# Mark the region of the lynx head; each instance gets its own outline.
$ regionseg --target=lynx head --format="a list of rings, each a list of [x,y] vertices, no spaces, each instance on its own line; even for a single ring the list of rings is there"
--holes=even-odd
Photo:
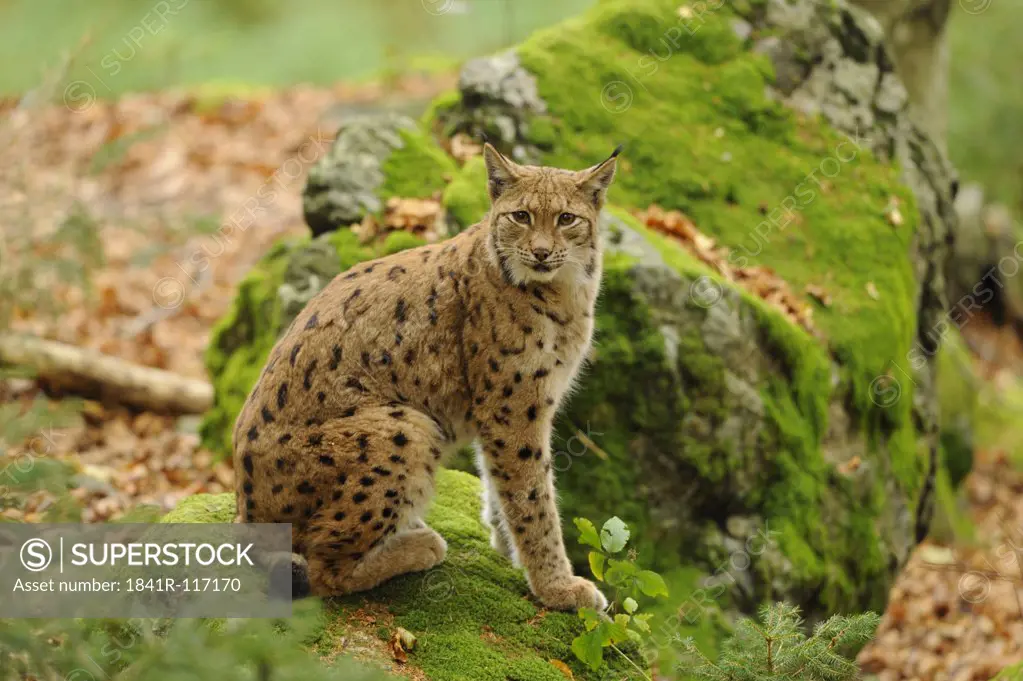
[[[488,143],[483,147],[491,206],[489,222],[491,248],[506,277],[516,284],[531,281],[546,282],[562,276],[577,277],[597,256],[597,217],[604,203],[606,192],[614,177],[619,147],[606,161],[585,170],[573,171],[549,167],[519,165],[504,156]]]

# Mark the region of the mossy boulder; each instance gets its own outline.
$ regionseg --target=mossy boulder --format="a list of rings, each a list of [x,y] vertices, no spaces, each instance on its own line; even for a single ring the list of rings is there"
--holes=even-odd
[[[939,448],[938,412],[934,376],[935,326],[944,312],[943,260],[953,215],[949,169],[939,148],[905,116],[906,99],[883,46],[880,27],[867,14],[827,0],[736,2],[687,16],[670,0],[621,0],[601,3],[584,16],[538,34],[487,68],[470,64],[472,88],[441,98],[407,137],[441,149],[451,135],[486,133],[508,153],[566,167],[590,166],[623,141],[627,146],[602,226],[607,244],[595,346],[586,375],[558,422],[555,450],[565,518],[621,516],[632,526],[640,556],[670,578],[674,608],[685,614],[664,630],[708,625],[720,610],[752,610],[764,600],[788,599],[813,618],[833,612],[883,608],[890,583],[929,523]],[[338,222],[338,231],[309,242],[280,244],[245,281],[230,314],[218,326],[207,358],[218,397],[203,431],[208,445],[227,453],[231,423],[286,319],[281,293],[288,262],[313,248],[339,271],[387,246],[363,246]],[[672,239],[645,229],[629,213],[653,202],[683,212],[730,251],[729,267],[762,266],[775,271],[800,295],[808,285],[827,291],[827,305],[813,301],[816,336],[793,323],[763,301],[703,265]],[[439,181],[445,210],[463,223],[486,208],[481,165],[472,160],[451,174],[443,162],[417,172],[418,185],[402,183],[407,196],[432,196]],[[479,73],[500,73],[500,84],[481,86]],[[514,94],[533,87],[542,105]]]
[[[359,222],[368,215],[380,215],[388,198],[398,196],[427,195],[444,187],[443,176],[445,172],[453,173],[457,166],[439,148],[424,136],[414,134],[416,124],[411,118],[391,113],[358,117],[346,123],[339,132],[331,148],[310,171],[303,197],[303,210],[306,222],[315,235],[332,231],[339,225],[348,225]]]
[[[565,681],[566,676],[558,666],[566,665],[578,681],[594,681],[605,678],[632,678],[624,660],[607,657],[606,677],[590,672],[575,659],[570,648],[572,640],[584,629],[577,615],[543,610],[529,597],[528,587],[520,571],[489,548],[489,533],[480,520],[480,484],[475,477],[458,471],[441,471],[438,477],[437,497],[426,520],[448,540],[449,550],[445,563],[427,572],[399,577],[366,594],[326,601],[319,634],[311,644],[312,651],[329,660],[339,655],[354,656],[368,663],[380,665],[399,677],[433,681]],[[236,510],[233,494],[191,496],[163,518],[162,522],[231,523]],[[417,637],[406,664],[395,663],[387,641],[400,626]]]

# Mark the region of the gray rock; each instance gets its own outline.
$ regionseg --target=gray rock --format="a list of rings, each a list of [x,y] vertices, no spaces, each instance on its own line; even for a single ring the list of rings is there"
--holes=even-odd
[[[396,114],[381,114],[354,118],[343,126],[329,152],[323,156],[311,170],[303,196],[303,209],[306,222],[315,236],[337,229],[340,226],[357,223],[367,215],[382,209],[378,191],[384,180],[383,165],[394,150],[404,146],[399,130],[416,128],[413,119]]]
[[[540,158],[540,151],[528,136],[530,118],[547,111],[547,105],[539,95],[535,76],[522,67],[514,51],[469,60],[463,67],[458,85],[462,100],[460,105],[448,111],[440,111],[437,116],[451,134],[461,132],[475,139],[485,136],[504,153],[509,154],[522,163],[537,163]]]
[[[945,28],[953,2],[949,0],[850,0],[870,13],[877,19],[876,31],[884,35],[892,62],[909,95],[909,104],[921,126],[928,131],[944,150],[947,124],[949,51]],[[864,22],[858,23],[865,28],[871,28]]]
[[[854,0],[859,7],[805,0],[769,0],[765,18],[753,29],[787,28],[786,39],[780,43],[765,40],[757,47],[771,58],[779,77],[777,96],[808,114],[820,113],[834,127],[866,145],[876,156],[898,160],[906,184],[915,192],[922,223],[913,249],[918,288],[919,345],[933,354],[933,341],[926,335],[945,314],[946,291],[943,273],[950,235],[959,231],[954,199],[958,182],[936,127],[920,115],[906,115],[906,107],[918,102],[916,82],[904,88],[900,76],[931,78],[932,69],[895,69],[898,62],[908,65],[907,45],[896,45],[894,59],[888,46],[897,27],[910,23],[925,32],[923,26],[940,30],[946,17],[940,10],[941,0]],[[937,462],[938,427],[934,361],[928,361],[915,378],[919,383],[914,395],[914,409],[924,428],[924,444],[930,449],[932,476]],[[831,432],[824,448],[841,450],[843,459],[853,454],[849,449],[863,446],[839,441]],[[916,531],[922,533],[931,514],[926,498],[917,510]],[[904,558],[913,542],[909,536],[898,551]],[[814,54],[813,67],[806,70],[806,59],[797,55]],[[931,36],[931,44],[942,40],[937,34]]]
[[[735,19],[731,21],[732,30],[741,41],[745,41],[752,35],[752,26],[749,22],[739,19]]]
[[[482,103],[495,103],[517,110],[527,110],[533,113],[545,113],[546,105],[539,96],[535,77],[520,65],[517,55],[512,50],[497,55],[469,60],[463,67],[459,79],[459,89],[468,106],[478,105]]]
[[[886,114],[894,114],[903,110],[908,102],[908,95],[902,82],[892,73],[886,73],[882,78],[874,99],[874,105],[877,110]]]
[[[326,236],[321,236],[308,243],[290,257],[285,271],[284,282],[278,287],[277,295],[281,312],[280,331],[282,335],[306,304],[336,276],[341,272],[336,249],[326,240]]]
[[[834,80],[836,87],[854,101],[866,106],[873,101],[880,71],[878,66],[873,63],[860,63],[850,59],[845,59],[838,62],[834,74]]]

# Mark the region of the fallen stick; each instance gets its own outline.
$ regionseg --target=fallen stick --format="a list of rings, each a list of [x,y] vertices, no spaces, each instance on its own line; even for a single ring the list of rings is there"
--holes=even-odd
[[[92,350],[26,335],[0,334],[0,364],[9,364],[32,369],[38,377],[63,388],[85,396],[137,407],[152,411],[182,414],[197,414],[205,412],[212,406],[213,390],[209,383],[184,377],[173,373],[136,364]]]

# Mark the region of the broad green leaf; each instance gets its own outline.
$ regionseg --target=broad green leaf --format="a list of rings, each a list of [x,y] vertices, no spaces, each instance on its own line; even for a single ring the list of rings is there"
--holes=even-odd
[[[669,592],[664,580],[658,573],[647,570],[639,572],[636,576],[637,584],[642,592],[646,595],[652,597],[669,597]]]
[[[590,631],[594,629],[602,620],[601,614],[596,610],[592,608],[580,608],[579,613],[579,617],[584,620],[587,630]]]
[[[631,614],[635,613],[638,608],[638,604],[637,601],[630,597],[625,599],[623,603],[623,607],[626,612],[631,615]]]
[[[593,523],[589,520],[584,518],[575,518],[574,522],[580,533],[579,540],[581,544],[593,547],[599,550],[602,548],[600,538]]]
[[[603,648],[601,639],[602,635],[599,631],[591,631],[577,637],[573,640],[571,648],[576,657],[585,664],[595,671],[600,667],[603,662]]]
[[[618,586],[631,586],[630,580],[636,576],[638,572],[638,568],[632,562],[608,559],[608,568],[605,572],[605,576],[604,581],[610,584]]]
[[[596,579],[603,581],[604,579],[604,569],[606,560],[606,556],[600,552],[591,551],[588,555],[589,565],[592,573]]]
[[[608,520],[604,525],[600,534],[600,540],[604,550],[610,553],[616,553],[622,550],[627,543],[630,537],[630,532],[624,522],[616,516]]]
[[[650,632],[649,620],[654,616],[650,613],[645,613],[632,616],[632,623],[635,628],[641,631],[648,633]]]
[[[607,622],[607,633],[611,643],[621,643],[628,640],[628,623],[631,616],[624,614],[617,614],[614,619],[614,622]]]

